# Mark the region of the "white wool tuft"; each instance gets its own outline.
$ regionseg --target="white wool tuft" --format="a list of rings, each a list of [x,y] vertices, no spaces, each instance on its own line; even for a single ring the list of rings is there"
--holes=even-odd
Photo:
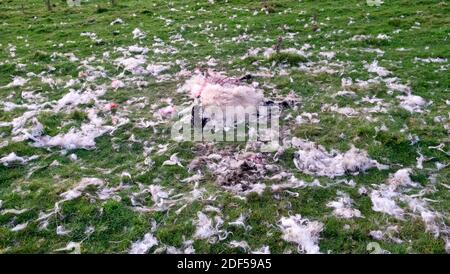
[[[266,188],[266,185],[263,183],[258,183],[250,185],[250,189],[247,190],[243,192],[243,195],[246,196],[252,193],[256,193],[257,195],[261,196]]]
[[[269,246],[263,246],[258,249],[256,249],[250,252],[252,254],[271,254],[270,251],[270,250]]]
[[[199,211],[197,214],[198,219],[193,221],[194,224],[196,224],[196,231],[193,238],[200,239],[207,239],[210,243],[214,243],[218,240],[220,241],[226,239],[228,232],[224,230],[220,230],[223,224],[223,220],[218,216],[214,216],[214,221],[205,214]]]
[[[378,61],[376,60],[374,60],[371,64],[367,64],[363,67],[365,68],[371,73],[375,73],[379,76],[381,77],[385,77],[392,73],[391,72],[384,68],[378,65]]]
[[[361,213],[358,209],[354,209],[352,208],[353,200],[348,196],[350,195],[340,192],[339,191],[338,196],[339,196],[337,201],[333,201],[328,203],[327,206],[328,207],[334,208],[333,213],[336,217],[341,218],[349,219],[354,217],[358,218],[362,217]]]
[[[145,38],[146,34],[139,29],[140,28],[136,28],[132,31],[133,37],[133,39],[141,39]]]
[[[355,109],[350,107],[338,107],[337,105],[325,104],[321,107],[321,110],[322,112],[327,111],[336,112],[340,114],[344,115],[348,117],[355,116],[356,116],[360,113]]]
[[[144,67],[142,66],[146,64],[146,60],[145,56],[141,55],[137,55],[133,57],[127,57],[129,58],[122,57],[115,60],[116,64],[122,67],[127,71],[131,72],[134,75],[143,75],[148,73]]]
[[[313,182],[309,183],[302,180],[297,179],[294,175],[290,174],[290,178],[288,182],[283,183],[279,184],[275,184],[271,185],[271,190],[274,192],[279,192],[279,191],[291,188],[292,189],[301,188],[307,186],[321,186],[319,180],[315,179]],[[270,179],[274,179],[275,176]]]
[[[286,241],[296,243],[298,246],[298,251],[303,253],[314,254],[320,253],[318,242],[320,233],[323,229],[323,224],[319,222],[315,221],[310,221],[307,219],[302,219],[301,215],[298,214],[293,216],[287,217],[283,217],[280,219],[279,226],[283,234],[282,238]]]
[[[59,249],[53,250],[57,252],[64,251],[70,251],[71,254],[81,254],[81,243],[75,242],[70,242],[64,247]]]
[[[154,246],[158,244],[158,240],[150,233],[146,233],[143,238],[142,240],[137,241],[133,243],[129,252],[129,254],[145,254]]]
[[[388,184],[394,189],[398,188],[400,186],[407,187],[409,186],[414,187],[418,187],[418,184],[412,181],[410,177],[411,169],[407,168],[403,168],[395,172],[393,176],[392,175],[388,181]]]
[[[119,24],[123,24],[123,20],[120,18],[118,18],[114,20],[110,23],[111,27],[113,25]]]
[[[246,230],[251,229],[251,226],[247,226],[245,223],[246,217],[241,213],[239,217],[234,221],[227,223],[231,226],[241,227],[245,229]]]
[[[418,62],[431,63],[444,63],[448,61],[448,59],[446,58],[430,58],[432,57],[428,58],[421,58],[415,57],[414,60],[414,62]]]
[[[416,95],[414,95],[408,94],[410,95],[402,96],[397,96],[397,98],[401,100],[400,105],[403,108],[408,111],[412,113],[415,112],[421,113],[422,112],[422,108],[427,104],[427,101],[421,97]]]
[[[28,157],[24,156],[24,157],[17,156],[16,153],[12,152],[6,156],[2,158],[0,158],[0,163],[1,163],[5,166],[9,166],[17,164],[24,164],[30,161],[37,159],[39,156],[36,155]]]
[[[409,86],[402,84],[397,83],[393,81],[386,81],[386,88],[387,86],[388,90],[397,91],[402,93],[407,94],[411,92],[411,88]]]
[[[319,54],[320,56],[325,58],[329,60],[333,59],[336,55],[336,52],[331,51],[328,51],[324,52],[319,52]]]
[[[396,196],[396,194],[394,193],[389,192],[385,191],[372,191],[370,195],[371,200],[373,205],[372,209],[377,212],[382,212],[395,217],[399,219],[403,219],[404,210],[398,206],[394,200],[392,198]]]
[[[93,110],[88,112],[88,117],[91,122],[82,124],[80,129],[72,128],[66,133],[61,133],[55,136],[44,136],[32,139],[36,142],[32,146],[39,147],[58,147],[66,149],[85,149],[87,150],[95,148],[95,139],[112,130],[113,130],[113,126],[103,126],[103,121]]]
[[[146,69],[151,75],[156,76],[160,74],[162,72],[170,68],[171,67],[163,65],[155,64],[149,64],[146,68]]]
[[[13,232],[17,232],[23,230],[28,226],[28,222],[20,224],[19,224],[12,228],[11,231]]]
[[[203,175],[199,174],[195,174],[195,175],[188,177],[182,180],[181,181],[181,182],[186,183],[198,182],[202,180],[203,179]]]
[[[156,185],[150,185],[149,187],[145,187],[141,184],[139,185],[140,191],[138,192],[132,193],[131,200],[132,205],[134,210],[141,212],[166,211],[176,205],[182,205],[179,209],[175,211],[177,215],[188,205],[194,201],[199,199],[203,200],[204,199],[203,195],[206,190],[203,188],[198,189],[198,184],[196,183],[192,191],[184,194],[183,195],[179,194],[171,196],[173,190],[165,191],[162,186]],[[148,193],[150,193],[152,197],[151,198],[154,203],[151,208],[142,205],[147,202],[141,198],[141,196]]]
[[[320,122],[319,118],[318,113],[313,113],[303,112],[295,118],[296,123],[300,125],[303,124],[316,124]]]
[[[381,240],[385,239],[397,244],[401,244],[404,241],[399,238],[398,237],[399,231],[399,227],[396,225],[393,225],[386,227],[385,231],[379,230],[370,231],[369,235],[374,239],[377,240]]]
[[[176,248],[172,246],[168,246],[166,249],[166,253],[169,254],[195,254],[195,250],[193,246],[193,240],[187,240],[183,242],[183,246],[180,248]]]
[[[164,161],[162,165],[164,166],[167,165],[171,166],[176,165],[181,166],[179,167],[183,167],[183,166],[180,161],[178,157],[177,158],[177,153],[175,153],[170,156],[169,160]]]
[[[24,86],[28,81],[28,80],[24,78],[19,76],[15,76],[13,79],[13,81],[7,85],[5,86],[9,88],[10,87],[17,87]]]
[[[112,79],[111,86],[112,88],[117,90],[117,89],[125,87],[125,83],[124,82],[120,80],[114,79],[113,81]]]
[[[150,192],[152,196],[152,200],[155,204],[156,207],[163,207],[165,200],[169,198],[169,193],[165,191],[164,191],[162,187],[158,185],[150,185],[149,188]]]
[[[411,197],[406,195],[401,198],[401,200],[407,203],[410,210],[414,213],[418,213],[420,217],[424,223],[426,228],[426,231],[433,234],[437,238],[441,234],[441,230],[447,231],[445,223],[440,225],[440,221],[442,220],[442,214],[430,210],[426,201]],[[447,232],[442,233],[446,234]],[[444,227],[443,229],[440,228]]]
[[[96,101],[97,97],[101,96],[105,94],[106,90],[102,88],[101,88],[94,91],[89,90],[83,93],[79,91],[71,90],[60,99],[56,102],[55,110],[58,111],[65,107],[70,106],[68,107],[73,107],[77,106],[81,104],[86,104],[92,101]]]
[[[81,196],[83,192],[87,187],[91,186],[95,186],[99,187],[104,185],[104,181],[98,178],[82,178],[80,182],[73,188],[59,195],[62,197],[64,201],[72,200]]]
[[[22,214],[28,211],[30,209],[25,208],[23,209],[19,209],[21,210],[15,209],[5,209],[1,211],[1,215],[8,215],[6,214],[18,215]]]
[[[257,48],[252,48],[247,51],[247,53],[240,59],[245,59],[248,57],[254,57],[258,56],[261,52],[265,59],[266,58],[270,58],[278,52],[274,49],[275,48],[270,47],[265,49]],[[281,48],[280,53],[290,54],[302,56],[306,58],[312,55],[311,53],[307,51],[313,47],[309,44],[304,44],[300,49],[292,48],[282,49]]]
[[[403,219],[404,211],[403,209],[399,207],[394,199],[398,197],[401,194],[395,191],[400,187],[417,186],[417,184],[412,182],[409,176],[411,169],[400,169],[393,175],[388,179],[387,184],[380,186],[380,190],[375,190],[371,192],[370,197],[373,205],[372,209],[377,212],[382,212],[387,214],[393,216],[398,219]]]
[[[76,149],[80,148],[85,149],[93,149],[95,146],[95,138],[100,136],[109,131],[109,129],[105,128],[104,129],[100,128],[100,129],[90,124],[86,124],[81,126],[81,130],[77,130],[73,128],[69,130],[69,132],[65,134],[59,134],[53,137],[46,136],[39,139],[38,138],[38,142],[34,143],[34,146],[39,147],[60,147],[66,149]]]
[[[378,162],[367,157],[367,152],[366,152],[353,147],[348,151],[344,153],[333,152],[327,152],[324,147],[308,141],[296,138],[292,138],[292,145],[298,149],[294,157],[294,164],[298,169],[307,174],[330,177],[331,178],[344,175],[347,173],[358,174],[359,172],[363,172],[371,168],[375,167],[379,169],[386,169],[387,167],[378,163]]]
[[[234,240],[232,241],[228,244],[230,248],[240,248],[244,251],[246,252],[251,249],[250,248],[249,244],[245,241],[238,241]]]
[[[72,230],[68,230],[66,229],[61,225],[59,225],[58,227],[57,225],[56,234],[60,236],[68,235],[71,231]]]

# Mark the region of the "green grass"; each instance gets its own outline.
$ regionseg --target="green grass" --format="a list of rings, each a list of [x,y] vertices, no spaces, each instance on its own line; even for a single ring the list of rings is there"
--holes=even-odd
[[[444,214],[448,226],[449,191],[439,183],[449,184],[449,167],[436,172],[435,163],[450,164],[448,156],[429,147],[449,142],[449,106],[450,82],[448,61],[442,64],[414,62],[415,57],[450,58],[450,5],[444,1],[427,0],[411,2],[406,0],[388,1],[379,7],[370,7],[360,0],[301,1],[275,0],[268,1],[268,13],[261,12],[261,2],[240,0],[220,1],[210,5],[207,1],[120,1],[114,8],[105,0],[90,0],[75,8],[66,7],[65,1],[53,1],[56,6],[52,12],[47,11],[42,0],[0,1],[0,86],[5,86],[16,76],[27,77],[27,72],[51,77],[62,82],[54,90],[35,76],[24,87],[0,88],[0,102],[28,103],[21,96],[21,91],[32,90],[51,101],[59,99],[70,90],[63,85],[70,79],[76,79],[87,67],[52,53],[73,53],[81,60],[90,60],[88,64],[105,70],[107,76],[70,87],[76,90],[108,85],[123,72],[112,61],[121,55],[116,48],[140,44],[149,48],[148,63],[167,62],[174,64],[167,72],[171,77],[166,81],[159,82],[153,77],[134,78],[126,73],[127,88],[115,90],[110,89],[99,99],[120,104],[117,113],[124,113],[131,122],[96,139],[96,148],[92,150],[74,150],[62,154],[59,149],[33,148],[30,141],[11,142],[11,127],[0,127],[0,141],[9,140],[8,146],[0,147],[0,158],[14,152],[21,156],[39,155],[39,159],[22,166],[6,167],[0,164],[0,209],[29,209],[25,214],[0,214],[0,253],[51,253],[71,242],[82,242],[82,253],[126,253],[134,241],[139,240],[150,230],[152,221],[157,223],[156,237],[161,245],[182,246],[183,239],[191,239],[195,231],[196,213],[209,204],[221,209],[225,229],[232,232],[226,240],[212,244],[202,240],[195,240],[194,247],[197,253],[238,253],[242,251],[228,247],[230,240],[245,240],[254,249],[268,244],[272,253],[296,252],[298,247],[282,240],[277,224],[281,217],[296,214],[325,223],[319,244],[322,252],[341,253],[368,253],[366,247],[372,240],[368,233],[394,223],[399,226],[402,245],[380,240],[381,247],[393,253],[445,253],[445,241],[426,232],[423,223],[415,218],[399,221],[373,210],[370,199],[357,193],[359,187],[383,183],[397,168],[406,167],[414,168],[413,179],[423,185],[431,184],[429,176],[436,173],[436,192],[424,196],[440,202],[430,204],[432,208]],[[215,58],[218,64],[215,69],[233,76],[257,72],[264,68],[277,74],[269,78],[256,78],[268,98],[283,96],[292,91],[302,99],[297,109],[285,109],[284,118],[289,112],[294,118],[301,112],[319,112],[320,123],[298,126],[292,120],[282,121],[282,125],[289,128],[292,136],[308,139],[329,149],[348,150],[351,144],[368,151],[370,157],[391,166],[389,171],[371,170],[363,174],[343,177],[357,182],[355,189],[338,183],[326,188],[296,189],[298,197],[283,193],[276,195],[266,190],[262,196],[251,196],[244,202],[219,187],[210,173],[199,185],[218,198],[214,201],[195,201],[177,216],[174,209],[164,212],[139,213],[133,210],[130,194],[139,190],[139,185],[159,184],[177,194],[191,191],[194,187],[180,181],[190,175],[186,166],[197,156],[192,141],[179,144],[170,140],[170,122],[156,126],[157,130],[136,127],[139,119],[152,120],[157,109],[151,105],[162,106],[161,99],[173,98],[175,105],[188,101],[184,95],[175,91],[185,80],[174,76],[180,70],[174,61],[183,60],[187,70],[192,71],[207,61],[207,56]],[[404,83],[410,86],[414,94],[432,102],[423,113],[410,113],[398,107],[397,91],[389,95],[384,85],[375,85],[365,90],[354,88],[356,98],[332,97],[341,89],[341,77],[365,80],[375,77],[362,67],[364,63],[376,60]],[[36,221],[40,212],[51,210],[62,194],[84,177],[102,178],[112,187],[123,181],[130,187],[120,192],[121,201],[95,199],[95,188],[78,198],[63,204],[60,214],[50,219],[47,229],[41,229]],[[67,112],[54,112],[49,108],[37,116],[46,134],[53,136],[79,127],[88,120],[86,110],[93,108],[93,102]],[[363,115],[348,117],[332,112],[321,112],[324,103],[359,109],[372,105],[359,102],[365,96],[376,96],[391,104],[387,113],[373,113],[371,121]],[[283,48],[298,48],[307,43],[313,45],[311,58],[306,59],[297,55],[279,53],[266,60],[262,55],[241,60],[250,48],[272,48],[279,36],[290,37],[288,33],[297,33],[281,43]],[[337,189],[351,196],[364,218],[346,220],[335,218],[325,204],[335,199]],[[310,61],[320,64],[320,51],[335,51],[337,56],[328,62],[340,65],[336,74],[304,72],[296,68]],[[292,161],[295,150],[286,150],[277,164],[309,182],[315,178],[297,171]],[[145,166],[144,147],[169,144],[168,151],[161,156],[151,152],[152,166]],[[157,54],[152,51],[156,37],[178,50],[172,54]],[[0,121],[10,122],[27,111],[22,107],[7,112],[0,107]],[[242,212],[248,215],[247,222],[253,228],[248,231],[229,226]],[[415,169],[417,152],[434,158],[424,164],[425,170]],[[161,165],[176,152],[184,167]],[[142,108],[127,104],[127,100],[145,97],[146,103]],[[147,34],[141,41],[133,40],[132,30],[139,28]],[[73,232],[65,236],[58,236],[55,229],[59,224]],[[79,34],[83,32],[96,32],[101,44]],[[9,231],[14,225],[29,222],[27,228],[18,232]],[[138,79],[148,81],[148,86],[138,89],[131,85]],[[360,49],[379,48],[385,52],[382,57]],[[170,37],[180,33],[188,43],[171,41]],[[372,35],[364,41],[350,40],[354,35]],[[251,38],[237,42],[232,39],[244,33]],[[419,136],[420,142],[411,145],[409,134]],[[125,24],[109,25],[115,18],[121,18]],[[389,40],[375,39],[379,33],[391,36]],[[10,45],[16,46],[16,57],[10,57]],[[127,181],[120,175],[128,171],[133,179]],[[336,182],[331,179],[319,178],[324,185]],[[313,16],[317,19],[318,32],[311,25]],[[376,131],[383,123],[388,128],[388,132]],[[86,236],[85,229],[92,226],[96,231]],[[445,122],[434,122],[435,116],[443,116]],[[234,145],[225,143],[216,146],[225,149]],[[109,112],[105,111],[104,118],[112,124]],[[24,71],[17,67],[18,63],[27,64]],[[148,193],[146,207],[153,204]],[[77,161],[70,160],[68,155],[74,153]],[[109,52],[110,59],[103,58],[104,52]],[[60,166],[50,166],[56,159]],[[141,142],[130,141],[132,135]]]

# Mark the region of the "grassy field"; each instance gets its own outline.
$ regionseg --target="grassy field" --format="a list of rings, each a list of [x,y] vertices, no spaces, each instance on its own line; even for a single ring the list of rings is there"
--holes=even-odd
[[[369,253],[368,244],[376,241],[384,251],[395,253],[443,253],[450,251],[449,230],[450,72],[450,5],[448,1],[387,1],[379,6],[370,6],[364,1],[347,0],[319,1],[270,0],[264,1],[223,0],[207,1],[120,1],[115,7],[105,0],[82,1],[81,7],[68,7],[65,1],[53,0],[54,8],[49,12],[42,0],[0,0],[0,158],[4,159],[0,167],[0,253],[128,253],[143,244],[143,252],[247,253],[270,249],[270,253],[295,253],[304,251],[302,243],[286,240],[280,219],[298,214],[312,222],[323,224],[315,242],[323,253]],[[346,152],[353,146],[368,152],[368,157],[389,167],[334,177],[321,176],[301,171],[293,162],[299,148],[287,146],[277,160],[274,153],[257,153],[265,164],[277,166],[276,171],[267,171],[265,176],[253,178],[254,182],[267,185],[261,194],[238,195],[218,184],[218,175],[203,166],[198,173],[188,168],[196,158],[213,154],[237,156],[247,149],[245,143],[221,143],[175,142],[170,139],[170,128],[174,121],[157,115],[162,107],[187,105],[193,101],[186,93],[177,91],[196,69],[208,67],[234,77],[251,74],[266,98],[275,101],[294,95],[297,103],[282,109],[281,125],[285,139],[300,138],[322,146],[328,151]],[[404,212],[400,218],[373,208],[372,194],[391,179],[396,171],[406,168],[416,186],[394,190],[396,206]],[[80,130],[84,125],[93,125],[94,130],[106,130],[95,138],[95,147],[38,146],[41,136],[53,137]],[[144,55],[145,66],[152,64],[165,70],[153,74],[137,75],[123,69],[119,58]],[[338,216],[328,204],[347,194],[353,201],[351,207],[360,211],[362,217],[344,218]],[[309,183],[305,186],[272,191],[271,186],[283,183],[270,178],[283,172]],[[276,44],[280,36],[282,49],[302,49],[306,54],[284,51],[267,56],[262,53]],[[298,122],[301,113],[317,113],[318,122]],[[202,225],[209,228],[210,235],[202,238],[198,233]],[[166,161],[175,153],[181,164],[168,165]],[[421,98],[417,104],[407,102],[408,93]],[[232,225],[240,215],[246,216],[244,225]],[[12,153],[23,158],[9,161],[5,158]],[[61,101],[70,91],[76,95],[68,101]],[[417,208],[409,206],[410,199],[419,204]],[[427,224],[425,213],[433,215]],[[310,184],[317,178],[321,186]],[[185,182],[195,174],[201,176]],[[262,49],[254,55],[251,50]],[[133,51],[129,46],[141,47]]]

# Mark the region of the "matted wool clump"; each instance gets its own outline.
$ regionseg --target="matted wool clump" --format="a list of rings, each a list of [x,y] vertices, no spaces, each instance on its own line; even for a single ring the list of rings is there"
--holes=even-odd
[[[22,157],[17,155],[15,152],[11,152],[11,153],[4,157],[0,158],[0,163],[4,165],[5,166],[11,166],[19,164],[24,164],[30,161],[37,159],[40,156],[34,155],[29,157],[25,156]]]
[[[129,254],[145,254],[154,246],[158,244],[158,240],[150,233],[146,233],[148,234],[145,234],[142,240],[139,240],[133,243],[130,250],[129,249]]]
[[[398,99],[400,99],[400,106],[404,109],[412,113],[414,112],[418,112],[419,113],[423,112],[422,108],[427,105],[427,101],[421,97],[416,95],[409,94],[405,96],[397,96]]]
[[[303,218],[298,214],[293,216],[287,217],[282,217],[279,222],[279,226],[283,234],[282,238],[286,241],[296,243],[298,246],[298,251],[302,253],[313,254],[320,253],[320,249],[318,244],[319,240],[319,237],[324,225],[322,223],[315,221],[311,221],[305,218]]]
[[[180,91],[188,92],[191,98],[198,99],[202,106],[207,107],[218,107],[223,109],[227,107],[257,107],[262,104],[264,97],[263,92],[250,85],[248,85],[242,82],[237,78],[228,77],[218,73],[209,72],[204,75],[202,74],[197,74],[191,77],[179,90]]]
[[[87,113],[90,121],[81,125],[80,129],[72,128],[66,133],[60,133],[55,136],[49,136],[47,135],[34,138],[31,139],[35,141],[32,146],[39,147],[57,147],[70,150],[75,149],[85,149],[87,150],[95,148],[95,139],[99,137],[108,132],[112,131],[115,127],[103,125],[104,121],[96,115],[94,111]]]
[[[194,239],[203,239],[208,240],[209,243],[216,243],[217,241],[221,241],[227,238],[228,232],[222,229],[223,224],[224,222],[220,216],[215,216],[214,219],[209,218],[207,215],[200,211],[197,214],[198,219],[193,221],[196,226],[196,231],[194,235]]]
[[[295,138],[293,138],[292,143],[293,146],[298,149],[294,157],[294,163],[296,167],[304,173],[319,176],[333,177],[342,176],[348,173],[357,174],[371,168],[386,169],[387,166],[380,164],[375,160],[370,159],[365,151],[353,147],[345,153],[341,153],[334,151],[329,152],[325,150],[325,148],[312,142]]]
[[[348,194],[342,192],[338,192],[338,195],[337,200],[327,203],[327,207],[334,208],[333,213],[336,217],[341,218],[347,219],[356,218],[361,218],[362,216],[361,212],[357,209],[353,209],[353,201]]]

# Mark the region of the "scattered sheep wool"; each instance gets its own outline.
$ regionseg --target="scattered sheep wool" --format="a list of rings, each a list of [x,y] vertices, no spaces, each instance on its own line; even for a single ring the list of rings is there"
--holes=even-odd
[[[323,224],[317,221],[311,221],[298,214],[293,216],[287,217],[282,217],[279,222],[279,227],[283,235],[282,237],[285,241],[292,242],[298,245],[298,251],[301,253],[315,254],[320,253],[320,249],[318,243],[320,234],[323,229]]]
[[[23,155],[24,151],[10,152],[11,144],[21,142],[64,155],[83,170],[91,168],[83,156],[79,158],[65,150],[95,148],[97,138],[115,130],[127,122],[126,115],[139,105],[142,110],[153,102],[142,94],[119,104],[104,100],[108,92],[125,92],[136,86],[140,89],[149,85],[148,77],[158,83],[162,81],[186,81],[178,90],[188,94],[182,103],[218,107],[256,107],[264,103],[263,87],[270,97],[279,91],[270,78],[288,76],[291,83],[295,83],[291,71],[317,75],[324,73],[342,76],[341,91],[333,90],[331,99],[340,98],[362,99],[355,104],[339,105],[334,101],[322,105],[321,109],[309,109],[316,112],[291,112],[298,125],[320,126],[321,120],[327,124],[321,112],[339,113],[339,118],[360,117],[364,114],[381,113],[388,114],[397,107],[402,108],[412,115],[423,116],[450,104],[450,100],[434,100],[432,92],[425,98],[412,94],[411,79],[407,84],[393,74],[401,64],[393,60],[380,60],[386,52],[376,48],[354,48],[361,52],[377,54],[378,60],[362,63],[371,78],[366,80],[352,79],[346,74],[355,64],[337,61],[346,51],[335,52],[325,46],[313,52],[315,45],[306,44],[297,48],[250,48],[242,58],[254,57],[258,72],[251,72],[258,82],[251,83],[213,71],[191,73],[188,68],[198,65],[219,68],[223,63],[219,56],[208,56],[199,64],[194,64],[188,59],[164,60],[165,57],[178,52],[177,43],[183,43],[190,51],[199,46],[180,33],[172,35],[169,42],[153,36],[153,44],[145,42],[146,33],[132,25],[132,45],[115,47],[103,52],[95,52],[106,47],[92,47],[92,54],[85,56],[81,53],[64,52],[65,42],[50,48],[52,61],[62,58],[78,69],[78,78],[61,78],[53,66],[37,60],[34,65],[46,65],[47,69],[34,73],[21,55],[23,50],[9,43],[6,49],[10,58],[1,65],[15,65],[14,72],[23,76],[11,76],[0,89],[7,94],[0,105],[11,121],[0,121],[0,127],[11,127],[11,138],[2,132],[0,146],[7,153],[0,156],[0,162],[8,172],[15,168],[28,169],[27,179],[46,162],[35,159],[47,159],[44,149],[32,149],[43,156]],[[420,153],[415,166],[422,173],[428,172],[428,180],[422,185],[411,180],[412,169],[403,168],[390,175],[384,183],[361,186],[360,180],[327,180],[333,178],[348,175],[354,176],[371,168],[384,169],[388,167],[370,159],[366,151],[353,147],[344,152],[329,150],[311,141],[293,138],[292,145],[296,150],[293,162],[300,172],[314,176],[323,176],[329,178],[314,178],[311,183],[298,179],[290,172],[267,161],[268,156],[250,152],[251,146],[246,146],[245,151],[225,151],[194,158],[200,162],[197,166],[208,167],[218,185],[235,199],[246,200],[250,194],[261,195],[265,192],[278,200],[283,194],[298,198],[303,188],[321,187],[327,181],[345,182],[348,187],[359,186],[359,195],[368,195],[376,215],[388,215],[386,220],[396,219],[397,225],[383,224],[368,233],[373,239],[401,244],[411,239],[401,239],[401,222],[413,218],[422,222],[427,233],[443,241],[445,251],[450,252],[450,245],[447,213],[436,211],[432,205],[441,203],[425,197],[440,187],[450,188],[440,180],[448,164],[437,162],[423,164],[430,159]],[[194,241],[204,241],[255,254],[270,254],[269,246],[263,245],[253,249],[250,244],[229,231],[251,232],[252,211],[242,211],[236,219],[226,215],[215,200],[220,195],[199,187],[201,181],[209,178],[209,174],[200,172],[179,181],[191,191],[181,193],[155,180],[152,184],[142,184],[132,179],[144,168],[136,170],[124,171],[119,185],[108,186],[108,180],[91,177],[86,177],[74,182],[68,181],[69,186],[57,184],[58,191],[57,200],[51,209],[42,208],[37,219],[25,220],[25,213],[38,208],[13,208],[6,195],[0,202],[0,214],[12,220],[4,227],[17,235],[35,229],[34,222],[39,223],[39,229],[47,229],[53,216],[64,217],[63,203],[77,199],[87,198],[103,212],[103,201],[111,200],[120,201],[124,195],[128,195],[131,210],[141,213],[158,212],[180,214],[194,201],[201,201],[205,205],[192,221],[195,230],[177,247],[169,246],[157,239],[156,228],[138,237],[128,247],[126,251],[133,254],[156,252],[195,254]],[[295,245],[299,253],[320,253],[319,239],[325,224],[297,215],[282,217],[277,224],[284,240]],[[73,111],[82,111],[88,118],[79,125],[52,135],[47,133],[40,116],[49,112],[68,114]],[[140,140],[132,133],[128,141],[145,145],[145,163],[153,163],[151,156],[167,156],[160,167],[172,166],[180,169],[186,169],[187,160],[173,151],[169,143],[150,148],[149,143]],[[324,202],[335,217],[344,219],[364,218],[349,194],[338,191],[335,199]],[[153,127],[155,135],[159,130],[157,126],[166,122],[178,112],[171,98],[167,98],[162,105],[155,103],[155,121],[148,117],[138,117],[145,128]],[[284,64],[265,67],[278,53],[296,56],[303,61],[290,68]],[[448,58],[413,58],[416,67],[434,65],[444,71],[448,69]],[[81,253],[81,244],[85,241],[59,243],[52,251]],[[391,35],[355,35],[349,40],[358,41],[395,39],[395,30]],[[378,85],[385,85],[390,96],[382,99],[362,93]],[[58,225],[51,230],[62,239],[72,236],[71,224]],[[20,180],[11,183],[13,193],[24,194],[29,182]],[[80,36],[97,46],[102,41],[96,33],[84,32]],[[229,40],[237,43],[262,38],[245,33]],[[392,126],[386,121],[389,129],[375,117],[366,116],[367,121],[378,122],[379,131],[388,131]],[[445,124],[450,116],[441,113],[433,119],[436,124]],[[54,160],[44,168],[56,168],[65,164],[64,160]],[[435,147],[437,154],[450,155],[443,143]],[[58,100],[50,100],[49,92],[65,91]],[[119,29],[125,20],[117,18],[108,25]],[[95,226],[85,227],[85,235],[90,236],[95,230]],[[191,268],[196,264],[185,260],[180,267]],[[109,175],[104,178],[113,177],[111,170],[94,167]],[[80,5],[80,0],[67,0],[68,5]],[[214,28],[203,25],[201,30],[206,34]],[[289,41],[297,34],[290,31],[285,36]],[[158,20],[172,25],[172,21],[161,16]],[[231,73],[249,73],[239,67]],[[106,68],[111,65],[119,68],[118,72]],[[412,142],[416,139],[410,132],[406,132]],[[222,41],[213,35],[210,42]],[[410,50],[398,47],[397,52]],[[382,67],[381,62],[393,70]],[[371,103],[370,107],[358,106]]]
[[[376,161],[369,158],[366,152],[353,147],[348,151],[344,153],[340,153],[335,151],[327,152],[325,148],[312,142],[300,139],[294,137],[292,140],[293,147],[298,149],[294,158],[294,163],[296,167],[304,173],[319,176],[324,176],[332,178],[345,175],[346,174],[358,174],[359,172],[363,172],[371,168],[386,169],[387,166],[380,164]]]

